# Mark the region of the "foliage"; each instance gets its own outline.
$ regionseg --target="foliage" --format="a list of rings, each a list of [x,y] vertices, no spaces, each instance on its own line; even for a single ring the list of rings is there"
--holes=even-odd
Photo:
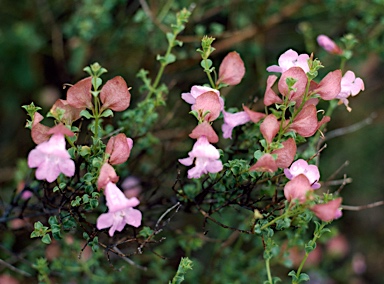
[[[321,172],[321,188],[290,200],[285,193],[293,180],[283,173],[289,166],[280,166],[275,170],[260,170],[259,162],[267,155],[276,160],[288,139],[298,146],[293,160],[305,159],[311,165],[319,165],[329,149],[322,148],[329,124],[320,125],[321,117],[338,115],[344,107],[337,104],[337,99],[325,100],[321,91],[312,91],[311,82],[318,83],[340,64],[343,73],[362,62],[372,53],[383,57],[381,1],[374,1],[370,4],[353,1],[325,1],[318,3],[303,1],[204,1],[194,6],[188,1],[52,1],[38,0],[35,7],[26,1],[5,4],[0,16],[0,58],[4,64],[0,68],[0,78],[7,78],[0,87],[9,97],[1,107],[1,115],[8,123],[3,137],[8,142],[20,126],[25,115],[13,110],[21,104],[28,115],[27,125],[35,142],[38,123],[40,127],[63,125],[68,129],[62,131],[69,157],[75,164],[74,174],[62,171],[52,183],[39,177],[26,158],[33,142],[24,142],[18,155],[19,160],[13,180],[3,184],[0,223],[2,227],[0,257],[6,264],[0,274],[10,274],[20,281],[38,281],[44,283],[124,283],[128,277],[133,283],[284,283],[302,283],[311,279],[343,281],[351,279],[354,272],[345,265],[331,269],[345,257],[334,256],[327,243],[340,236],[336,227],[322,217],[312,208],[338,200],[342,189],[351,180],[337,171],[339,161],[330,161]],[[192,157],[198,163],[188,135],[198,143],[201,135],[192,138],[192,129],[207,122],[215,133],[228,119],[225,113],[242,113],[241,104],[264,116],[233,128],[232,139],[209,142],[204,147],[214,146],[216,158],[221,164],[221,170],[209,170],[198,178],[189,178],[182,161]],[[277,56],[290,48],[315,55],[309,58],[308,80],[302,100],[295,100],[280,90],[280,82],[269,88],[283,100],[269,105],[262,104],[266,89],[266,67],[277,62]],[[211,100],[209,109],[191,109],[179,98],[195,85],[218,91],[225,100],[225,106],[214,120]],[[310,135],[295,126],[295,121],[311,99],[322,100],[315,108],[316,131]],[[66,117],[70,111],[62,106],[51,107],[57,99],[65,97],[69,103],[72,90],[79,94],[88,82],[90,97],[74,104],[81,110],[75,119]],[[327,33],[343,50],[343,54],[331,55],[318,48],[314,41],[319,33]],[[228,49],[236,49],[245,65],[245,76],[224,68]],[[99,220],[100,216],[118,212],[113,232]],[[299,79],[290,74],[283,82],[291,94],[297,91]],[[133,210],[141,211],[140,222],[117,219]],[[273,123],[266,127],[267,115],[275,116],[279,128],[273,136],[269,133]],[[316,266],[311,258],[321,249],[324,253],[323,262]],[[126,196],[115,196],[107,183],[112,183],[122,189]],[[114,197],[121,204],[138,200],[141,204],[113,208]],[[104,184],[100,186],[106,163],[113,168]],[[128,87],[109,91],[109,84],[121,84],[127,78]],[[133,144],[119,144],[117,134],[133,140]],[[45,84],[57,85],[53,92],[42,92]],[[359,107],[352,98],[348,103],[354,110]],[[224,73],[237,79],[224,81]],[[129,162],[115,163],[123,155]],[[47,112],[41,124],[36,117]],[[358,68],[354,68],[357,77],[364,77]],[[2,158],[2,164],[9,165],[9,159]],[[242,84],[233,83],[241,76]],[[84,83],[81,78],[87,77],[91,81]],[[66,87],[62,94],[58,87]]]

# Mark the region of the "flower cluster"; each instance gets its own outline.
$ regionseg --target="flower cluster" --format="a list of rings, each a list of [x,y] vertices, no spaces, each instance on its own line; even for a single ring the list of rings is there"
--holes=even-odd
[[[219,90],[203,86],[192,86],[190,93],[183,93],[181,96],[183,100],[192,105],[192,112],[198,120],[199,124],[194,129],[189,136],[197,140],[188,158],[179,159],[179,162],[189,167],[195,159],[195,167],[188,171],[188,178],[198,178],[207,173],[216,173],[222,170],[222,163],[219,159],[220,155],[219,151],[209,143],[217,143],[219,139],[211,124],[215,120],[219,117],[221,111],[223,115],[224,121],[222,128],[224,138],[231,138],[233,128],[250,121],[257,122],[266,115],[251,110],[244,105],[244,111],[234,114],[224,111],[224,100],[220,95]],[[244,63],[237,52],[230,52],[223,60],[219,68],[219,78],[217,79],[216,86],[223,85],[236,85],[241,81],[245,73]]]
[[[230,85],[239,84],[244,74],[244,64],[237,53],[231,53],[225,57],[220,66],[219,78],[216,82],[215,87],[193,86],[190,92],[181,94],[182,99],[191,105],[192,112],[200,122],[189,136],[197,140],[188,158],[179,159],[180,163],[190,167],[195,160],[195,167],[188,171],[188,178],[198,178],[207,173],[215,173],[222,170],[219,152],[211,143],[218,143],[218,137],[211,125],[221,112],[224,120],[222,126],[223,138],[232,139],[232,132],[235,127],[251,122],[259,124],[263,140],[259,142],[264,149],[257,155],[257,161],[248,170],[273,174],[282,168],[288,180],[284,188],[285,198],[289,201],[297,200],[302,204],[313,199],[312,192],[320,187],[320,174],[318,168],[304,160],[300,159],[293,163],[297,150],[297,137],[308,138],[314,136],[330,119],[328,115],[319,116],[318,104],[320,100],[329,101],[339,100],[346,105],[349,110],[347,97],[355,95],[364,89],[364,83],[360,78],[356,78],[352,71],[348,71],[343,75],[341,69],[330,72],[319,82],[315,81],[319,69],[323,67],[318,60],[307,54],[300,54],[290,48],[278,58],[278,65],[272,65],[266,69],[270,72],[280,73],[280,78],[276,75],[270,75],[267,80],[263,101],[266,109],[266,113],[254,111],[243,105],[243,110],[236,113],[231,113],[224,110],[224,101],[220,96],[219,89],[222,83]],[[322,220],[327,221],[341,216],[339,209],[341,202],[341,198],[314,205],[309,208]],[[323,48],[333,54],[341,55],[344,51],[326,36],[319,36],[318,41]]]
[[[71,143],[76,142],[77,137],[71,129],[78,129],[71,125],[81,117],[98,119],[111,115],[113,111],[123,111],[129,107],[131,97],[126,83],[123,78],[118,76],[108,81],[99,89],[102,83],[99,77],[105,70],[96,63],[89,68],[91,76],[83,79],[68,89],[66,100],[57,100],[50,111],[50,115],[54,117],[58,123],[55,127],[50,128],[40,123],[44,117],[37,112],[33,112],[31,126],[31,135],[34,142],[39,145],[29,153],[28,164],[30,168],[36,168],[36,179],[45,180],[51,183],[55,181],[61,173],[68,177],[73,177],[76,170],[75,164],[66,148],[65,136],[73,138]],[[111,227],[108,235],[113,236],[116,230],[121,231],[127,223],[135,227],[140,226],[142,217],[140,211],[132,208],[138,205],[140,201],[136,198],[126,198],[122,192],[116,185],[119,179],[112,165],[120,165],[128,160],[133,144],[133,140],[122,133],[110,137],[105,147],[102,143],[97,130],[100,126],[96,125],[92,130],[95,136],[93,142],[106,148],[103,157],[103,164],[100,168],[97,183],[98,190],[104,189],[108,208],[108,213],[101,214],[97,220],[97,229]],[[87,146],[77,147],[81,156],[90,155],[91,149]]]

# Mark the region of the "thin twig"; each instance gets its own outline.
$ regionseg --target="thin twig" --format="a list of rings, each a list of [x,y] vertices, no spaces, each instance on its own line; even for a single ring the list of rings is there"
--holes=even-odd
[[[323,141],[329,140],[334,138],[348,134],[359,130],[368,125],[372,123],[373,121],[377,116],[377,114],[375,113],[370,113],[372,114],[368,117],[361,121],[346,127],[341,128],[330,131],[327,133],[325,138]]]
[[[32,275],[29,273],[25,271],[21,270],[14,266],[8,263],[1,259],[0,260],[0,264],[4,265],[5,266],[11,270],[20,274],[27,277],[31,277]]]
[[[341,205],[342,209],[344,210],[355,211],[359,211],[376,207],[384,205],[384,201],[380,201],[376,202],[364,205],[357,206]]]
[[[349,161],[347,159],[332,175],[328,177],[327,182],[334,179],[339,172],[345,167],[349,165]]]
[[[352,178],[347,178],[345,175],[343,179],[336,180],[332,180],[324,182],[323,185],[326,186],[342,185],[352,183]]]
[[[181,206],[180,202],[177,202],[177,203],[165,211],[160,217],[156,223],[155,228],[156,229],[157,229],[160,223],[165,216],[175,208],[177,207],[176,211],[175,209],[175,214],[179,210]]]
[[[125,256],[125,255],[120,249],[115,246],[114,245],[113,250],[117,252],[122,259],[131,265],[134,266],[139,269],[146,271],[147,269],[147,267],[144,267],[137,264],[129,258]]]

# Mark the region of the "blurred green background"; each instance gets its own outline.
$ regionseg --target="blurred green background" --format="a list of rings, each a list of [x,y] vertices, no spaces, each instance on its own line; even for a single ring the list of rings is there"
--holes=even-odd
[[[163,124],[164,128],[154,132],[161,140],[165,135],[175,146],[175,153],[169,152],[173,160],[185,156],[192,143],[187,137],[188,129],[192,129],[193,119],[187,117],[188,107],[180,101],[180,94],[189,90],[192,85],[206,83],[206,78],[199,66],[199,57],[195,51],[199,47],[201,38],[205,34],[215,37],[213,60],[217,67],[228,51],[236,50],[244,60],[247,72],[241,84],[223,91],[227,106],[239,107],[244,103],[263,96],[267,76],[266,67],[275,64],[279,55],[290,48],[302,53],[314,53],[326,67],[326,72],[339,67],[339,59],[323,51],[316,43],[316,35],[325,34],[336,40],[348,33],[353,33],[359,41],[352,59],[345,66],[365,81],[365,91],[350,100],[351,114],[341,105],[336,111],[328,127],[329,131],[358,123],[371,116],[375,116],[373,122],[359,130],[327,141],[328,148],[322,153],[320,164],[322,180],[327,180],[347,159],[350,164],[338,173],[336,178],[341,180],[344,174],[353,179],[353,183],[346,185],[342,191],[343,203],[349,205],[362,205],[384,199],[384,149],[384,111],[384,0],[363,1],[357,0],[313,0],[277,1],[243,0],[178,1],[166,0],[129,1],[125,0],[1,0],[0,19],[0,169],[1,203],[9,201],[8,191],[16,186],[14,182],[15,169],[19,159],[24,159],[34,146],[28,130],[24,128],[26,115],[20,106],[33,101],[42,108],[44,115],[56,99],[65,97],[64,84],[72,84],[84,76],[83,67],[96,61],[109,70],[105,78],[121,75],[132,88],[132,108],[143,98],[139,90],[141,83],[136,75],[140,68],[148,69],[153,78],[158,66],[154,58],[167,47],[163,32],[174,18],[174,13],[185,6],[193,11],[185,31],[180,38],[184,43],[183,48],[175,48],[178,61],[166,69],[164,81],[170,89],[167,106],[160,110],[163,114],[172,113],[179,122]],[[346,256],[331,265],[325,261],[320,264],[325,274],[333,272],[334,282],[315,282],[320,283],[384,283],[382,272],[384,265],[383,241],[384,237],[384,206],[357,212],[345,211],[342,219],[335,222],[340,232],[348,240],[349,250]],[[164,179],[168,181],[158,194],[170,195],[175,172],[173,168]],[[355,266],[360,263],[364,269],[357,270]],[[0,274],[7,269],[0,264]],[[337,277],[338,266],[343,269]],[[156,163],[163,165],[160,158]],[[193,225],[200,226],[196,221]]]

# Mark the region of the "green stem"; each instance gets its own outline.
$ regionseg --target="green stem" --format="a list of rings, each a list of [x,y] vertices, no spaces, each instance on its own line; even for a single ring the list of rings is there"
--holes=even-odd
[[[205,69],[204,71],[207,75],[212,88],[215,89],[217,88],[215,83],[214,82],[210,73],[212,72],[208,69]],[[207,58],[204,58],[205,64],[206,67],[207,65]]]
[[[309,255],[309,254],[306,253],[302,261],[303,262],[301,262],[296,274],[296,277],[299,277],[301,273],[303,267]],[[295,284],[299,282],[294,281],[291,283]]]
[[[265,260],[267,275],[269,283],[271,284],[273,283],[272,281],[272,277],[270,269],[270,260],[269,258]]]
[[[157,74],[155,80],[150,89],[150,90],[147,95],[146,100],[148,100],[156,90],[163,74],[166,66],[169,64],[167,63],[161,63],[161,65]],[[167,50],[164,57],[166,58],[170,55],[175,42],[176,37],[178,33],[173,32],[174,38],[171,42],[169,42]]]
[[[319,228],[315,231],[313,239],[310,242],[313,244],[315,244],[318,239],[320,238],[321,234],[322,233],[320,233],[327,223],[323,222]],[[309,255],[309,253],[305,252],[305,255],[302,261],[301,262],[296,274],[296,277],[299,278],[302,270],[307,259]],[[299,282],[294,281],[291,283],[296,284]]]
[[[341,72],[342,70],[342,73],[345,66],[345,64],[347,60],[345,57],[342,57],[340,65]]]
[[[94,132],[95,138],[98,138],[98,133],[99,117],[99,101],[97,97],[94,97],[94,104],[93,115],[95,119],[95,134]]]

